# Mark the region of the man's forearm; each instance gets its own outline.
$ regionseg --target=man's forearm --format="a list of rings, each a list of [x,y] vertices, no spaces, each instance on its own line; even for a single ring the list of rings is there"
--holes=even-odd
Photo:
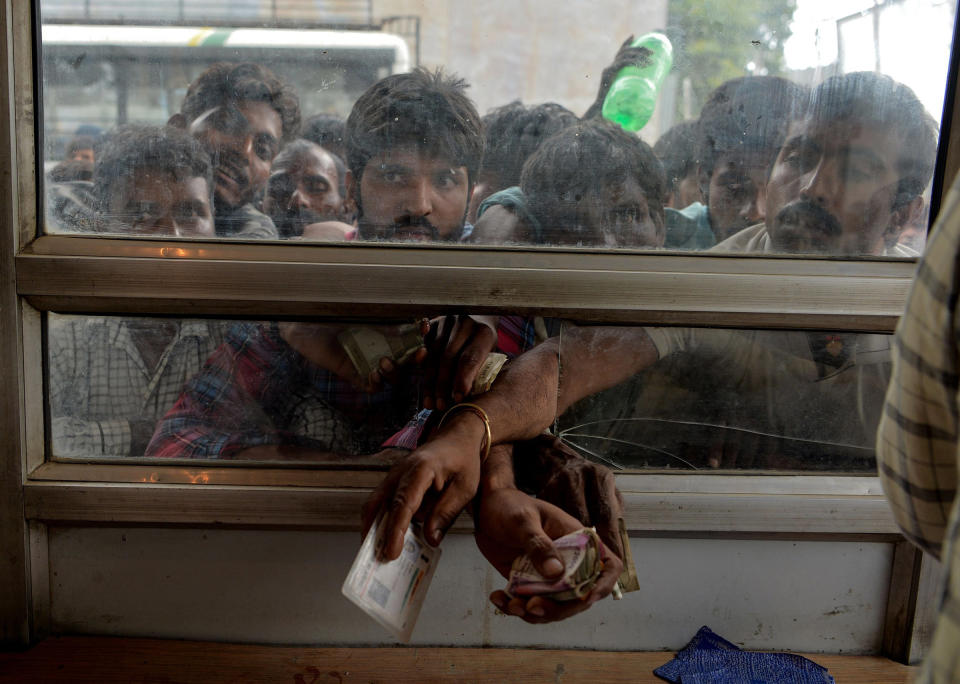
[[[655,363],[659,357],[655,346],[644,328],[638,327],[582,326],[564,330],[559,347],[560,372],[556,414],[561,415],[572,405],[581,399],[618,384]]]
[[[518,357],[506,367],[490,391],[472,400],[489,415],[493,444],[507,443],[536,437],[552,424],[556,416],[560,415],[576,401],[619,383],[656,362],[658,355],[656,348],[644,329],[637,327],[617,327],[598,326],[573,328],[559,337],[552,338]],[[469,415],[461,417],[470,421]]]
[[[519,356],[503,369],[490,391],[469,400],[484,410],[489,419],[492,445],[503,444],[534,437],[551,425],[556,414],[558,379],[558,347],[555,340],[548,340],[542,344]],[[460,426],[473,434],[479,442],[482,435],[482,424],[475,414],[461,410],[453,415],[443,425]]]
[[[482,465],[480,487],[481,493],[507,487],[516,488],[512,455],[513,447],[509,444],[502,444],[493,447],[488,457]]]

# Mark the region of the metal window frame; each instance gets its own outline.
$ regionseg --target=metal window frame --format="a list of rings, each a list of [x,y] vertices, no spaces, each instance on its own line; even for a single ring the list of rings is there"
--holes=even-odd
[[[891,332],[902,308],[915,264],[888,260],[796,259],[748,256],[607,253],[563,249],[399,248],[355,246],[158,242],[67,236],[36,236],[38,223],[35,51],[32,4],[1,0],[0,5],[0,106],[0,275],[0,372],[7,381],[0,397],[0,430],[5,435],[0,456],[0,544],[9,554],[0,568],[0,605],[0,643],[22,644],[42,635],[48,611],[45,528],[51,524],[165,524],[332,528],[358,528],[356,508],[380,475],[373,471],[215,465],[51,463],[43,461],[42,359],[39,324],[43,311],[187,315],[394,318],[430,311],[508,311],[607,323],[827,329]],[[632,535],[707,536],[893,541],[900,539],[875,477],[813,475],[619,475]],[[914,643],[916,596],[929,594],[933,573],[901,548],[891,586],[886,650],[915,656],[923,650]],[[960,165],[956,102],[940,150],[944,178],[952,178]]]

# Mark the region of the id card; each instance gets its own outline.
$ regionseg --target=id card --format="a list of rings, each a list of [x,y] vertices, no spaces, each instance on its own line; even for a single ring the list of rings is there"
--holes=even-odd
[[[342,587],[343,595],[386,628],[403,642],[409,641],[441,553],[440,549],[428,545],[424,539],[419,524],[413,523],[406,531],[402,550],[398,559],[384,564],[377,560],[377,553],[384,545],[381,515],[372,526],[365,538]]]

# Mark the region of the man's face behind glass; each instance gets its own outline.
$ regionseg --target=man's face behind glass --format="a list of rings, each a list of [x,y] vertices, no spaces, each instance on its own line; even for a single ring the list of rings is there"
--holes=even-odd
[[[893,130],[889,126],[849,120],[831,121],[804,120],[791,125],[785,143],[774,164],[767,187],[766,221],[772,241],[778,251],[793,253],[818,253],[842,255],[878,255],[884,251],[884,233],[899,220],[892,208],[900,177],[897,168],[901,147]]]
[[[306,225],[324,221],[342,221],[345,217],[345,198],[341,196],[339,188],[340,182],[339,173],[333,158],[319,146],[311,146],[281,163],[282,155],[278,159],[271,172],[263,202],[263,210],[284,233],[300,235]]]
[[[358,228],[358,237],[363,240],[380,240],[417,242],[458,240],[462,233],[470,190],[466,166],[458,166],[450,160],[432,156],[415,147],[410,146],[391,149],[369,158],[358,184],[354,178],[351,183],[361,213]]]
[[[720,154],[709,178],[708,193],[708,208],[711,227],[720,242],[739,231],[765,219],[767,175],[771,160],[777,151]]]
[[[265,187],[273,160],[279,150],[282,133],[282,121],[278,112],[266,102],[254,101],[243,101],[236,104],[229,104],[209,110],[189,124],[189,132],[202,143],[210,155],[214,166],[214,187],[216,213],[221,214],[248,203]]]
[[[110,199],[108,209],[103,217],[105,230],[148,236],[154,236],[194,238],[212,237],[214,233],[209,187],[205,178],[199,177],[176,178],[173,174],[141,169],[133,173],[131,178],[120,186]]]

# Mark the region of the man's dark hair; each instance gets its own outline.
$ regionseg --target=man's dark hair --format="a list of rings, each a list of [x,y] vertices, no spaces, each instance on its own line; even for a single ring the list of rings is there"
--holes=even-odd
[[[345,157],[346,153],[344,137],[345,137],[345,121],[338,116],[331,114],[318,114],[307,119],[303,124],[300,137],[318,145],[342,159]]]
[[[282,125],[282,137],[285,142],[298,136],[300,125],[299,97],[290,86],[265,67],[252,63],[232,63],[220,62],[212,65],[190,84],[181,107],[181,112],[189,124],[211,109],[229,105],[238,106],[247,101],[267,102],[279,115]]]
[[[519,185],[523,165],[544,140],[579,120],[575,114],[561,105],[551,102],[527,107],[518,100],[489,111],[483,118],[485,141],[484,155],[481,173],[487,181],[494,183],[493,191]]]
[[[431,72],[422,67],[408,73],[389,76],[372,85],[355,103],[346,123],[347,164],[358,183],[370,158],[387,150],[403,146],[412,146],[429,155],[448,160],[455,166],[466,166],[470,187],[475,183],[483,154],[483,138],[480,118],[473,103],[465,94],[466,84],[462,79],[444,74],[442,70]]]
[[[702,171],[709,177],[713,172],[717,160],[723,155],[735,153],[766,155],[771,166],[784,140],[788,128],[807,96],[808,90],[783,78],[771,76],[748,76],[727,81],[713,91],[701,111],[696,153]]]
[[[585,229],[578,224],[576,206],[584,196],[603,197],[606,189],[632,176],[644,191],[651,216],[663,222],[666,187],[662,166],[650,147],[638,137],[603,119],[592,119],[579,122],[562,130],[544,142],[524,164],[520,184],[531,211],[541,223],[544,233],[538,241],[549,243],[555,242],[554,235],[576,233]]]
[[[289,166],[292,160],[301,155],[307,154],[311,152],[312,148],[319,145],[311,140],[300,138],[286,145],[274,159],[272,165],[272,169],[275,170]],[[324,148],[333,161],[338,175],[338,190],[342,198],[346,198],[346,168],[339,156],[329,150]]]
[[[696,148],[699,131],[699,121],[684,121],[673,126],[661,136],[653,147],[654,153],[663,165],[667,186],[668,194],[677,192],[679,182],[692,173],[696,171],[698,163]]]
[[[95,142],[92,136],[77,136],[70,140],[66,148],[65,159],[69,160],[78,151],[88,149],[93,150],[95,146]]]
[[[896,132],[895,138],[899,141],[901,153],[897,166],[900,178],[892,209],[896,209],[908,203],[923,192],[932,178],[936,158],[938,125],[911,89],[887,76],[870,72],[854,72],[829,78],[814,89],[810,96],[805,113],[807,118],[820,122],[855,121],[868,124],[892,127]]]
[[[98,208],[102,211],[106,211],[117,186],[127,182],[137,173],[145,170],[168,174],[177,180],[200,177],[206,181],[209,191],[213,192],[213,173],[209,156],[200,143],[182,129],[167,126],[125,125],[108,134],[102,142],[93,175],[94,191]]]

